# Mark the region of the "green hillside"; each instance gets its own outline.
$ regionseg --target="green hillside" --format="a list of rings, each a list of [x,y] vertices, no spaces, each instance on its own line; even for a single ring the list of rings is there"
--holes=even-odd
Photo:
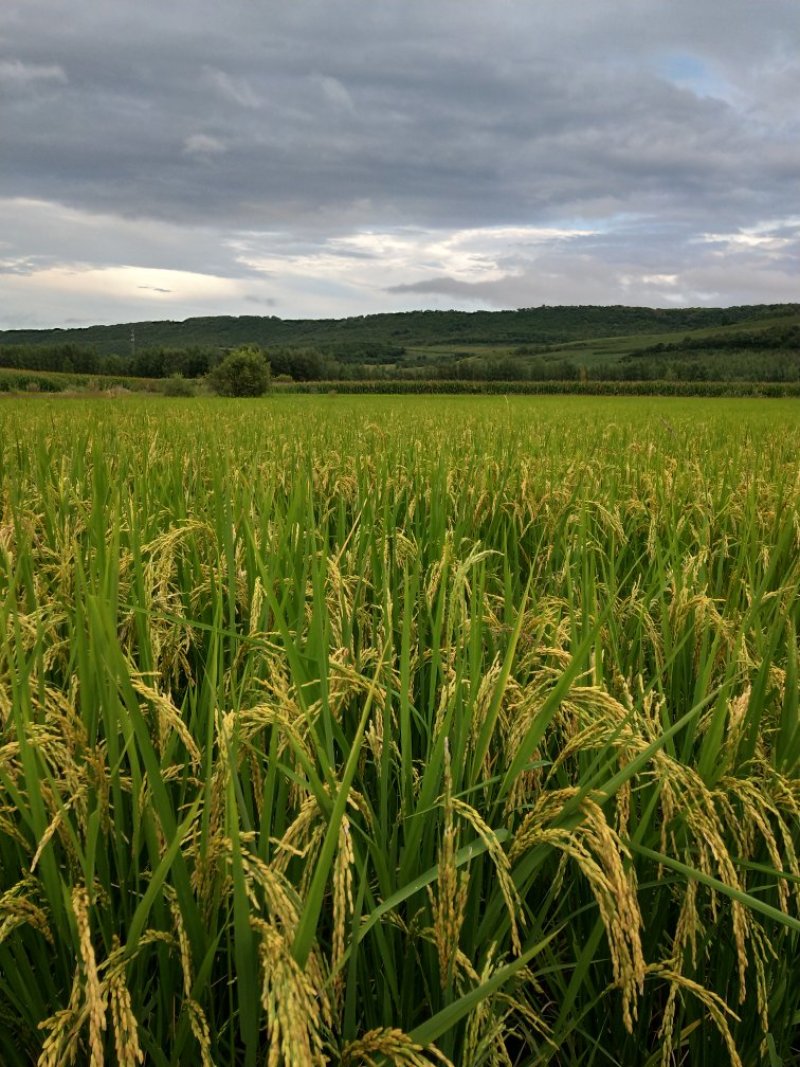
[[[208,346],[227,348],[250,342],[267,347],[276,344],[321,346],[360,343],[410,346],[559,344],[603,338],[669,334],[764,323],[800,313],[800,305],[756,305],[743,307],[658,309],[618,306],[546,306],[508,311],[421,311],[329,319],[282,320],[276,317],[244,316],[214,316],[175,321],[157,321],[65,329],[0,331],[0,344],[47,345],[65,343],[91,346],[100,354],[130,354],[132,328],[137,348]]]
[[[273,317],[213,317],[60,330],[0,332],[0,367],[15,372],[55,373],[163,379],[175,375],[193,379],[204,378],[231,348],[255,344],[266,351],[274,378],[283,382],[346,381],[565,382],[800,382],[800,305],[758,305],[732,308],[544,307],[498,312],[416,312],[376,315],[337,320],[283,320]]]

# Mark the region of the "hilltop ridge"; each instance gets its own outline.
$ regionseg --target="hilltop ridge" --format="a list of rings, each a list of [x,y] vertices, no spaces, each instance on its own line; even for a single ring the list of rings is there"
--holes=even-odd
[[[245,343],[268,345],[374,343],[408,346],[557,344],[603,337],[672,333],[760,324],[800,314],[800,304],[769,304],[718,308],[652,308],[624,306],[558,305],[495,311],[418,311],[383,313],[337,319],[282,319],[275,316],[203,316],[180,321],[156,320],[92,326],[43,329],[9,329],[0,331],[0,344],[44,345],[70,343],[93,347],[98,354],[128,354],[133,330],[137,347],[149,348],[199,345],[226,348]]]

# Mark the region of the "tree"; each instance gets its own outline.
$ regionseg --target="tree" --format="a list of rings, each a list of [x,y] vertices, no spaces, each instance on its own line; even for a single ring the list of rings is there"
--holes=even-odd
[[[261,350],[254,346],[243,346],[234,350],[211,371],[208,377],[209,383],[214,391],[223,396],[244,397],[260,396],[268,391],[270,384],[270,366]]]

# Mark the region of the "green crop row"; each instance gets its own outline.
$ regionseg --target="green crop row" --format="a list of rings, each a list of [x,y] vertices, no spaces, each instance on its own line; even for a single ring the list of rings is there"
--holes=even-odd
[[[800,397],[800,383],[785,382],[708,381],[656,380],[633,381],[575,380],[511,381],[397,380],[378,380],[346,381],[273,382],[273,389],[278,392],[308,394],[333,393],[372,395],[384,394],[389,395],[564,395],[619,396],[715,397],[725,398],[762,397],[768,398]]]

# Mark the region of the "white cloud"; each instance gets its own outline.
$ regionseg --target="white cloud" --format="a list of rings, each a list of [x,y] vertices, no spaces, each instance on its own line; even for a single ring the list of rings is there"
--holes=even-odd
[[[158,300],[165,303],[184,301],[211,300],[239,295],[243,287],[239,280],[192,272],[128,266],[97,268],[86,265],[60,265],[48,267],[20,276],[19,287],[28,287],[33,291],[50,291],[55,293],[88,294],[104,294],[115,299],[123,298],[136,300],[139,292],[155,293]],[[152,299],[148,296],[141,299]]]
[[[334,77],[326,76],[322,76],[319,80],[325,98],[332,104],[340,109],[353,113],[355,110],[354,103],[350,93],[341,81]]]
[[[203,156],[223,154],[226,152],[226,146],[221,140],[213,136],[201,133],[196,133],[185,138],[183,145],[184,152],[190,155],[194,155]]]
[[[595,227],[576,222],[557,226],[510,226],[455,229],[405,228],[378,230],[351,228],[342,233],[241,232],[98,215],[30,199],[0,200],[0,230],[3,234],[0,285],[6,317],[0,327],[60,325],[79,315],[85,323],[167,318],[180,319],[195,315],[271,313],[289,318],[326,317],[418,308],[494,308],[566,303],[622,303],[663,306],[795,301],[798,241],[767,254],[759,241],[719,244],[720,234],[678,241],[641,259],[640,246],[646,241],[648,220],[624,218]],[[753,224],[752,233],[770,239],[800,237],[796,221],[789,219]],[[632,243],[631,230],[641,235]]]
[[[715,246],[716,255],[727,255],[745,251],[757,251],[768,257],[780,258],[794,251],[795,255],[800,254],[800,219],[791,217],[781,220],[768,220],[749,227],[743,227],[733,232],[710,232],[699,234],[694,240],[698,243]]]
[[[45,327],[54,325],[107,323],[165,318],[178,319],[211,313],[230,314],[240,313],[245,304],[246,284],[240,280],[191,272],[125,266],[100,268],[78,265],[56,265],[24,274],[10,274],[2,278],[4,296],[15,309],[14,323],[4,321],[1,326],[22,325],[32,327]]]
[[[36,83],[47,82],[62,84],[66,84],[68,79],[63,68],[57,64],[49,64],[27,63],[17,59],[2,59],[0,63],[0,84],[9,87],[26,87]]]
[[[678,285],[678,274],[643,274],[640,281],[646,285],[651,285],[663,287],[665,286],[670,287]]]
[[[364,292],[390,290],[395,286],[408,286],[430,278],[432,274],[465,283],[498,282],[509,275],[508,260],[529,260],[543,250],[594,235],[596,231],[582,228],[517,226],[476,228],[444,232],[418,229],[387,232],[365,231],[331,237],[312,248],[294,247],[285,236],[282,242],[273,235],[246,234],[231,240],[230,245],[239,263],[255,271],[275,277],[316,278],[354,287]]]
[[[207,67],[206,74],[210,82],[223,98],[245,109],[256,109],[262,106],[262,100],[258,93],[253,89],[246,78],[232,76],[221,70]]]

